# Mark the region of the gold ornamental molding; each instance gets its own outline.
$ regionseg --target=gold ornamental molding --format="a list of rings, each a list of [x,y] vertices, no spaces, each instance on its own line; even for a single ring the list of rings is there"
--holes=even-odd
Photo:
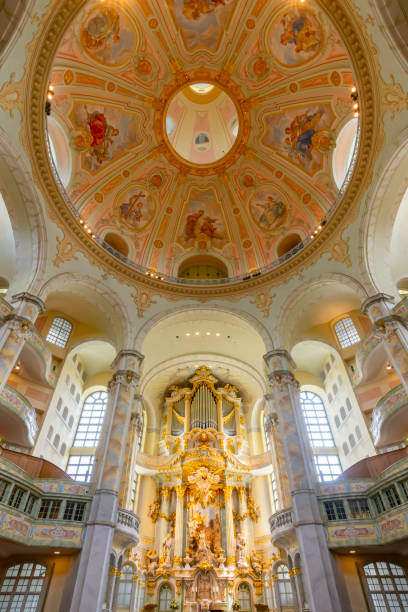
[[[72,240],[93,264],[116,276],[119,280],[171,301],[192,298],[203,302],[216,298],[235,300],[245,295],[258,294],[277,284],[284,283],[291,277],[314,263],[328,248],[330,241],[338,240],[342,230],[356,218],[361,195],[370,183],[375,159],[381,145],[383,136],[381,93],[381,84],[376,76],[377,66],[371,54],[371,47],[359,25],[356,17],[342,0],[316,0],[319,6],[338,29],[351,60],[359,93],[360,113],[360,143],[354,170],[341,202],[324,228],[317,237],[290,259],[273,269],[245,281],[209,286],[191,286],[167,282],[144,275],[119,260],[86,235],[66,204],[53,173],[47,151],[44,110],[49,77],[56,52],[67,26],[85,4],[87,0],[60,0],[52,9],[37,38],[38,42],[27,62],[23,119],[24,144],[31,160],[34,179],[41,190],[52,216],[63,231],[67,240]],[[244,127],[242,137],[238,139],[237,148],[233,148],[229,159],[233,160],[240,147],[245,147]],[[165,156],[168,145],[162,144],[158,148]],[[228,92],[233,79],[223,86]],[[173,85],[177,80],[177,74],[175,70]]]

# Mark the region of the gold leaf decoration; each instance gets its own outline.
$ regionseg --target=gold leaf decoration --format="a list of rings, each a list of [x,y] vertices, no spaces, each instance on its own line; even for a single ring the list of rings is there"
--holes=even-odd
[[[14,119],[14,111],[19,110],[22,114],[23,104],[23,79],[18,82],[15,82],[15,73],[11,72],[9,81],[4,83],[0,91],[0,106],[4,112],[8,111],[11,119]]]
[[[131,295],[137,308],[138,317],[141,318],[144,316],[144,312],[153,304],[157,303],[153,298],[151,294],[139,288],[137,288],[135,293]]]
[[[329,261],[336,261],[344,264],[350,268],[352,264],[349,254],[349,237],[347,237],[346,240],[340,239],[332,244],[329,250],[330,254]]]
[[[390,111],[392,120],[393,118],[394,120],[395,114],[400,113],[404,110],[408,108],[408,94],[404,92],[400,84],[395,82],[394,75],[391,74],[391,83],[387,83],[383,81],[383,94],[382,98],[385,109],[386,110]]]

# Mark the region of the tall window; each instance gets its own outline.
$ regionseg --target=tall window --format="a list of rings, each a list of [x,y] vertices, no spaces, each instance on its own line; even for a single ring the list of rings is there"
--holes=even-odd
[[[46,571],[46,567],[35,563],[24,563],[15,565],[8,568],[3,579],[0,590],[0,610],[5,612],[12,611],[36,612],[40,607],[40,598],[43,590]]]
[[[290,606],[294,605],[295,601],[292,583],[287,566],[283,564],[280,564],[277,570],[277,578],[279,597],[281,606]]]
[[[131,602],[131,597],[133,581],[133,570],[132,566],[127,564],[123,566],[118,586],[117,605],[119,607],[129,607]]]
[[[100,435],[107,403],[107,391],[98,391],[91,394],[85,399],[77,429],[73,446],[76,447],[82,447],[93,448],[97,446]]]
[[[240,606],[240,610],[243,612],[251,612],[251,596],[249,586],[247,583],[244,582],[239,585],[238,590],[238,602]]]
[[[312,448],[335,447],[334,442],[323,401],[317,394],[309,391],[301,391],[300,398],[302,409],[307,431]]]
[[[334,480],[342,473],[342,469],[338,455],[334,454],[328,455],[322,455],[314,455],[314,461],[319,480],[321,482],[328,482]]]
[[[62,348],[65,348],[66,346],[72,330],[72,324],[68,321],[60,317],[56,317],[53,321],[45,340]]]
[[[364,575],[373,607],[376,612],[402,612],[408,610],[408,588],[407,575],[403,568],[396,564],[383,561],[378,561],[364,566]]]
[[[165,583],[160,587],[159,596],[159,612],[170,612],[170,606],[172,595],[171,589],[169,584]]]
[[[94,455],[72,455],[69,457],[68,464],[66,470],[67,474],[75,480],[86,483],[90,481],[94,460]]]
[[[334,326],[334,330],[340,345],[343,349],[354,344],[360,342],[360,337],[356,328],[351,318],[349,317],[345,317],[337,322]]]

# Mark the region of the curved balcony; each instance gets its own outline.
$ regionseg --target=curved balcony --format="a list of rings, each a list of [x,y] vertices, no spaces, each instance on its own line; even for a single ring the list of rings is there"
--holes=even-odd
[[[291,507],[290,509],[281,510],[272,515],[269,519],[271,535],[271,541],[273,545],[281,545],[285,542],[286,544],[293,540],[295,536],[295,528],[293,522],[293,515]]]
[[[400,442],[407,437],[408,429],[407,419],[408,413],[408,397],[402,385],[399,385],[390,391],[378,401],[372,413],[372,420],[370,430],[375,446],[385,446]]]
[[[381,342],[380,338],[374,334],[374,327],[368,333],[361,341],[360,345],[355,354],[355,371],[352,378],[352,382],[354,386],[359,385],[363,379],[371,378],[381,367],[386,358],[384,349]]]
[[[0,511],[1,515],[0,528],[0,538],[3,554],[6,556],[16,550],[16,544],[31,547],[38,551],[40,546],[42,552],[49,552],[61,547],[68,552],[81,549],[87,516],[91,501],[87,487],[75,483],[66,475],[62,478],[40,478],[34,477],[15,463],[6,458],[5,453],[18,460],[17,454],[24,464],[24,454],[2,450],[0,465]],[[58,467],[54,466],[55,470],[59,473]]]
[[[35,381],[40,383],[44,383],[54,387],[57,379],[57,372],[53,368],[54,366],[52,358],[52,354],[47,344],[38,330],[34,327],[31,337],[27,339],[21,352],[19,359],[30,378]]]
[[[25,447],[31,447],[34,445],[38,430],[38,426],[36,418],[36,413],[30,402],[20,393],[10,385],[6,384],[0,394],[0,431],[2,435],[8,443],[14,444]]]
[[[114,539],[116,544],[120,544],[124,548],[130,545],[136,545],[139,541],[139,534],[140,518],[131,511],[126,509],[119,508],[118,513]]]

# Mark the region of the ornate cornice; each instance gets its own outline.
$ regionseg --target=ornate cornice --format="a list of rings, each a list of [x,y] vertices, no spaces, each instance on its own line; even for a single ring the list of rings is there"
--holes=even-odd
[[[149,288],[151,292],[168,299],[182,299],[191,298],[206,301],[216,298],[232,299],[232,296],[242,296],[258,292],[261,287],[268,287],[285,282],[294,274],[311,265],[326,251],[329,241],[336,237],[351,219],[356,217],[361,195],[370,182],[374,161],[382,139],[380,87],[376,85],[376,66],[369,46],[355,19],[340,0],[318,0],[318,5],[336,25],[350,56],[359,90],[359,99],[361,110],[360,144],[353,173],[341,202],[324,228],[317,237],[295,255],[279,266],[257,277],[231,284],[215,286],[193,286],[173,284],[146,276],[117,259],[86,234],[65,203],[54,175],[48,158],[45,128],[45,99],[52,62],[66,27],[84,5],[86,0],[62,0],[55,4],[38,37],[39,43],[26,67],[25,97],[23,114],[24,122],[24,145],[32,162],[33,175],[49,207],[49,214],[53,216],[68,238],[75,235],[75,241],[91,263],[102,267],[122,281],[136,286]]]
[[[11,301],[12,304],[19,302],[28,302],[34,304],[38,308],[39,314],[43,314],[46,310],[44,302],[38,297],[29,293],[25,292],[21,292],[12,296]]]
[[[276,370],[268,375],[268,378],[273,388],[279,391],[283,391],[287,386],[291,386],[295,388],[295,389],[299,389],[300,387],[299,383],[293,374],[288,370]]]

